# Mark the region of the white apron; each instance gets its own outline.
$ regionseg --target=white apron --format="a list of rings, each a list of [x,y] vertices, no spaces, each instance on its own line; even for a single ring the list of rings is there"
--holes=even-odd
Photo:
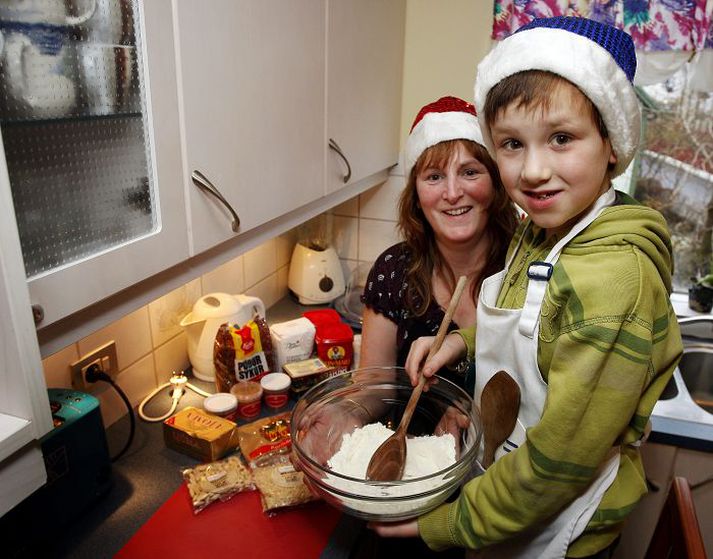
[[[598,216],[602,210],[614,203],[615,191],[611,188],[598,199],[593,207],[551,251],[545,261],[531,264],[528,270],[529,281],[525,305],[522,309],[505,309],[496,307],[497,296],[510,263],[508,262],[504,270],[484,280],[477,308],[476,351],[476,400],[480,405],[480,396],[487,381],[499,370],[504,370],[516,380],[521,390],[521,403],[516,427],[505,443],[496,450],[496,460],[525,442],[525,430],[539,422],[547,393],[547,386],[540,373],[537,362],[537,351],[540,311],[549,277],[563,247]],[[522,537],[490,547],[468,556],[482,558],[563,558],[570,543],[582,533],[598,506],[604,493],[613,481],[618,471],[620,452],[618,447],[613,449],[594,480],[586,491],[555,517],[540,529],[528,533],[528,538]]]

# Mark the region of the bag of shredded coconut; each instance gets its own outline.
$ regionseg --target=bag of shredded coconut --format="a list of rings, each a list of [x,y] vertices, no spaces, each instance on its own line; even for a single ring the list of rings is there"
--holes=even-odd
[[[252,471],[255,484],[260,492],[263,512],[270,513],[282,508],[292,507],[316,500],[316,498],[304,482],[304,474],[294,468],[288,457],[284,455],[277,458],[271,463],[261,466],[254,467]]]

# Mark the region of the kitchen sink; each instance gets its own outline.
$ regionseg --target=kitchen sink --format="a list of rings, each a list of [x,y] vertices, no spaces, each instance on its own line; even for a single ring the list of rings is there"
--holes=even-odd
[[[679,319],[684,345],[684,353],[671,379],[654,408],[651,418],[653,430],[651,438],[674,444],[684,441],[684,445],[713,451],[713,316],[707,315]]]
[[[679,368],[682,379],[691,397],[695,403],[709,413],[713,414],[713,345],[696,347],[694,346],[688,346],[679,364]]]

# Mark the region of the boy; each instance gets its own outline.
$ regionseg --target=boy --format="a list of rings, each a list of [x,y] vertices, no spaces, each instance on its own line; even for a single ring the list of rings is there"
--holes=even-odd
[[[521,386],[521,403],[517,426],[496,454],[496,462],[481,476],[466,484],[459,498],[407,524],[375,527],[383,535],[400,535],[415,530],[434,550],[454,546],[482,550],[485,557],[609,557],[627,516],[647,489],[638,447],[654,404],[673,373],[682,351],[680,333],[670,301],[672,258],[669,234],[661,214],[612,189],[610,179],[623,171],[633,158],[639,141],[640,115],[632,81],[637,61],[630,36],[612,27],[581,18],[559,17],[534,20],[497,45],[479,66],[474,95],[485,143],[494,155],[508,194],[528,215],[511,242],[505,270],[484,281],[478,302],[475,338],[472,330],[449,335],[441,350],[421,369],[425,376],[468,353],[476,358],[476,402],[493,373],[505,369]],[[414,381],[431,342],[423,338],[414,344],[406,364]]]

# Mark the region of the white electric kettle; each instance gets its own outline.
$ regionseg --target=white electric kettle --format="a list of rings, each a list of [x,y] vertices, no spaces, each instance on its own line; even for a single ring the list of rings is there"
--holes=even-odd
[[[188,354],[192,367],[193,375],[198,379],[211,382],[215,380],[215,370],[213,360],[213,350],[216,333],[221,325],[225,323],[243,325],[253,317],[256,313],[265,316],[265,308],[263,303],[259,298],[242,294],[232,295],[217,292],[205,295],[196,301],[191,312],[184,317],[180,324],[186,330],[188,343]]]

